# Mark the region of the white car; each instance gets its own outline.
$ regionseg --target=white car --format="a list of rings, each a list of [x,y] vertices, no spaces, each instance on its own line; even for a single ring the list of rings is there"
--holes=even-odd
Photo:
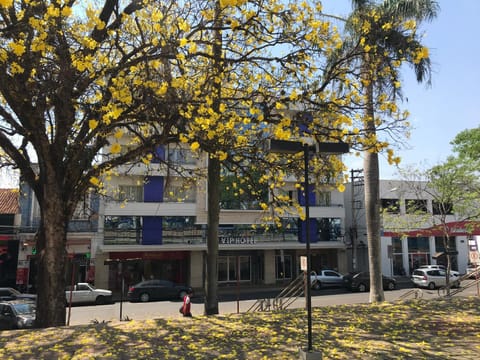
[[[421,269],[437,269],[442,270],[446,272],[446,267],[443,265],[431,264],[429,265],[423,265],[418,268]],[[458,277],[460,274],[459,272],[454,270],[450,270],[450,274]]]
[[[312,271],[310,281],[311,279],[311,286],[314,290],[318,290],[323,287],[344,287],[343,275],[333,270],[322,270],[317,273],[317,272]]]
[[[421,268],[414,270],[411,276],[411,279],[415,286],[427,288],[431,290],[444,286],[446,286],[446,272],[441,269],[436,269]],[[456,275],[450,274],[449,283],[451,286],[458,287],[460,286],[460,281]]]
[[[95,288],[94,286],[88,283],[78,283],[72,287],[68,286],[65,292],[66,299],[66,303],[78,304],[83,303],[93,303],[98,305],[103,304],[112,303],[112,291],[108,290],[100,289]]]

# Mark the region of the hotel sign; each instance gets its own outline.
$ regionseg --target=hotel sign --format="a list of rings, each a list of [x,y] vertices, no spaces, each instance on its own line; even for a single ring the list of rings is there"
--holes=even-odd
[[[251,236],[220,236],[219,239],[219,244],[224,245],[252,245],[256,243],[255,238]]]

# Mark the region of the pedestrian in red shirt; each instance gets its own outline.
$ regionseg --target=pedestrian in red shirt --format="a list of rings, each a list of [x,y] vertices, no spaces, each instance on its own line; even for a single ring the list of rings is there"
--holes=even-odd
[[[192,317],[191,310],[191,296],[193,295],[193,291],[191,290],[190,289],[184,297],[183,300],[182,313],[184,317]]]

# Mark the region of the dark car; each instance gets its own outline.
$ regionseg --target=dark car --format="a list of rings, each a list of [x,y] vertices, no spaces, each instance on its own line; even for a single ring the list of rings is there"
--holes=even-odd
[[[182,299],[191,290],[193,294],[193,289],[187,285],[179,284],[166,280],[157,280],[152,280],[144,281],[129,287],[127,298],[130,302],[137,302],[135,301],[147,302],[153,300],[177,300]]]
[[[15,329],[30,328],[34,327],[35,318],[36,314],[36,307],[34,302],[26,300],[14,300],[10,301],[4,301],[0,302],[0,329]]]
[[[356,291],[363,292],[368,291],[370,287],[370,277],[369,272],[358,272],[360,273],[355,273],[344,276],[344,283],[346,287],[352,291]],[[394,278],[382,275],[383,289],[386,290],[394,290],[396,287],[396,281]]]
[[[15,289],[10,287],[4,287],[0,288],[0,300],[4,301],[20,299],[31,300],[35,301],[37,297],[37,295],[33,294],[28,294],[22,293]]]

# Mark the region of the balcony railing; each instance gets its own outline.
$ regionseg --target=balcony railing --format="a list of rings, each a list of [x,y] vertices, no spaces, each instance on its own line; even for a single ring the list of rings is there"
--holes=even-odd
[[[292,232],[286,233],[264,233],[260,234],[242,233],[229,233],[221,232],[219,239],[220,243],[232,243],[240,242],[246,239],[255,243],[288,242],[298,242],[298,235]],[[206,230],[202,229],[192,229],[190,230],[163,230],[162,235],[162,244],[206,244]],[[142,245],[142,232],[139,228],[138,230],[104,230],[104,245]]]

